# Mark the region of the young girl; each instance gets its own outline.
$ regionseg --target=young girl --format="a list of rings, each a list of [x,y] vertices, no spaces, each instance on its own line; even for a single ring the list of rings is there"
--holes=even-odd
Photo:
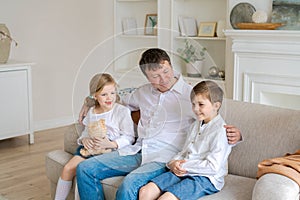
[[[182,151],[177,154],[172,160],[168,162],[166,166],[171,170],[151,180],[151,182],[141,188],[139,192],[139,199],[147,200],[150,199],[169,200],[178,199],[185,200],[197,199],[203,196],[218,192],[224,185],[224,177],[227,173],[227,159],[231,151],[231,147],[228,143],[224,127],[225,123],[221,116],[218,113],[222,103],[223,96],[223,92],[216,83],[209,81],[202,81],[195,86],[191,93],[192,108],[198,120],[195,121],[191,127],[190,131]]]
[[[57,185],[55,199],[57,200],[66,199],[70,191],[72,184],[72,180],[76,174],[76,169],[77,165],[88,157],[83,157],[80,153],[81,148],[90,149],[110,149],[112,150],[119,149],[130,144],[134,141],[134,128],[129,109],[122,105],[116,103],[117,98],[116,89],[116,83],[111,75],[103,73],[104,74],[96,74],[91,80],[89,85],[91,97],[94,99],[95,106],[90,109],[83,121],[85,128],[81,136],[78,140],[79,146],[74,156],[64,167],[60,178]],[[88,127],[89,123],[105,119],[105,125],[107,129],[107,137],[103,138],[90,138],[88,132]]]

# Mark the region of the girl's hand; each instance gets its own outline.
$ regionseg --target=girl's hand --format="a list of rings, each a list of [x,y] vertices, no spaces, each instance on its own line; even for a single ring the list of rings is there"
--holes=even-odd
[[[83,146],[87,149],[91,149],[94,148],[94,144],[95,145],[93,140],[91,138],[85,137],[87,138],[83,138],[82,141]]]
[[[187,161],[183,160],[174,160],[170,161],[167,165],[174,174],[178,176],[182,176],[186,174],[188,172],[183,168],[182,167],[182,163],[184,163]]]
[[[114,149],[118,147],[117,143],[113,141],[111,141],[106,137],[103,138],[99,137],[95,137],[94,140],[95,146],[98,150],[98,148],[110,149]]]

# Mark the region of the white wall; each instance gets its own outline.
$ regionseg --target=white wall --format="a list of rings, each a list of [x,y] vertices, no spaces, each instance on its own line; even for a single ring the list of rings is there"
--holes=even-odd
[[[74,81],[81,64],[91,50],[97,45],[113,34],[113,1],[109,0],[90,0],[86,1],[78,0],[28,0],[24,1],[16,0],[0,0],[0,23],[4,23],[9,29],[13,38],[19,43],[18,47],[12,46],[11,51],[10,59],[33,62],[37,64],[32,68],[33,102],[33,107],[34,129],[38,130],[50,128],[68,124],[77,119],[77,115],[73,118],[72,102]],[[88,87],[89,75],[86,79],[81,79],[86,90],[80,94],[85,95]],[[105,53],[110,57],[112,53],[112,47],[108,46]],[[102,65],[101,60],[98,60],[98,66]],[[83,99],[79,96],[81,103]]]

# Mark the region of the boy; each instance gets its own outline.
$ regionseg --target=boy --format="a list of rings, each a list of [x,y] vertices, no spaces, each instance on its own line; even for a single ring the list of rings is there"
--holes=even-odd
[[[222,189],[224,185],[224,176],[227,175],[227,159],[231,151],[231,147],[228,143],[224,126],[226,124],[218,112],[221,106],[223,97],[223,92],[217,84],[211,81],[202,81],[195,86],[191,93],[192,109],[198,119],[192,125],[188,136],[182,151],[180,152],[170,161],[165,165],[171,170],[151,180],[151,182],[141,188],[139,192],[139,199],[147,200],[148,199],[170,200],[174,199],[197,199],[203,196],[215,193]]]

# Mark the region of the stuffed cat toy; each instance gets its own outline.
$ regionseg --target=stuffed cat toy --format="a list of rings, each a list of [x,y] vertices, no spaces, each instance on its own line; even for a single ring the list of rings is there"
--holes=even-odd
[[[105,119],[101,119],[98,121],[92,122],[88,124],[88,133],[91,138],[95,137],[99,137],[102,138],[106,137],[107,131],[107,129],[105,123]],[[80,154],[84,157],[87,157],[93,155],[101,154],[110,152],[113,150],[109,149],[105,149],[103,148],[97,149],[93,149],[95,148],[89,149],[83,148],[80,150]]]

